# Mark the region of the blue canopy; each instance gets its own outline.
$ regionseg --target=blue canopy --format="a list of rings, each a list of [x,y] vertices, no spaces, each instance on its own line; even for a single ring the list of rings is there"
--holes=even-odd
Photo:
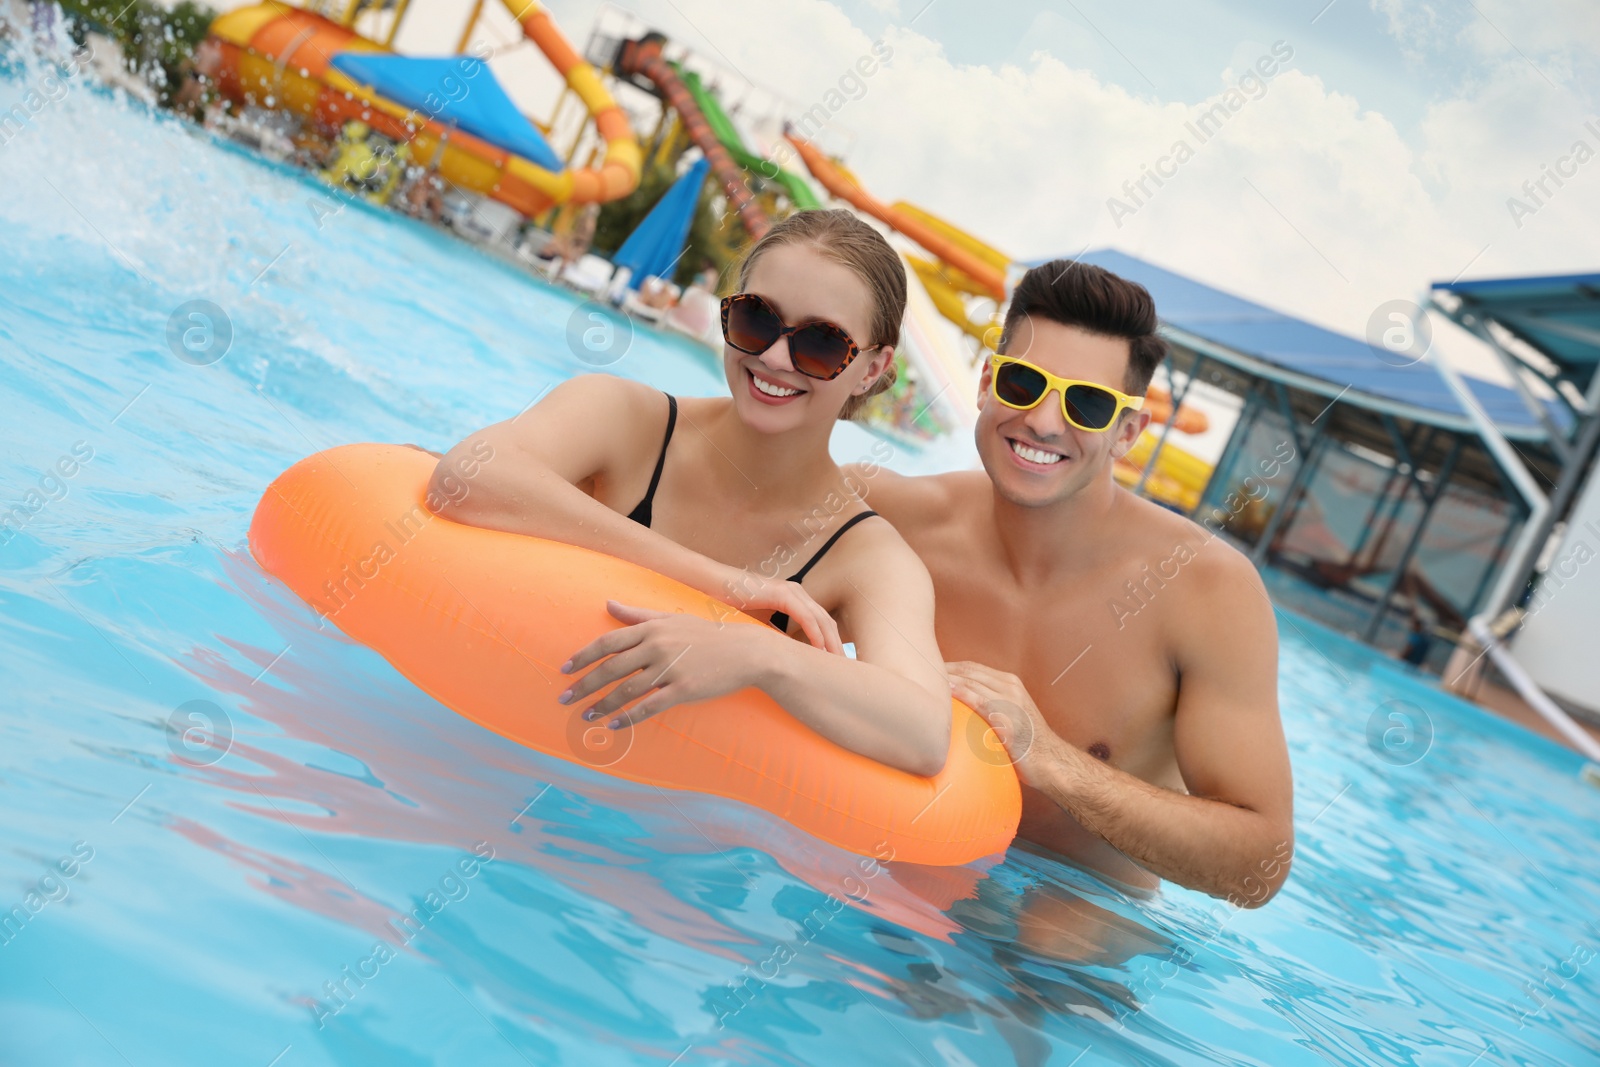
[[[613,259],[616,268],[629,267],[633,271],[627,283],[629,288],[637,289],[646,276],[668,277],[683,251],[689,227],[698,204],[700,191],[709,167],[708,159],[702,157],[677,179],[624,242]]]
[[[1442,377],[1427,360],[1400,367],[1385,361],[1369,342],[1344,335],[1224,292],[1119,251],[1107,249],[1085,253],[1076,257],[1140,284],[1150,291],[1167,334],[1187,347],[1252,374],[1362,407],[1460,431],[1472,431],[1472,424]],[[1507,437],[1540,440],[1546,433],[1514,390],[1467,375],[1461,376],[1487,415]],[[1551,404],[1558,420],[1565,416]]]
[[[1451,315],[1458,319],[1467,315],[1493,320],[1553,362],[1561,374],[1572,379],[1581,392],[1587,388],[1600,363],[1600,273],[1573,275],[1476,280],[1434,283],[1433,291],[1453,294],[1461,302]]]
[[[501,148],[514,153],[554,173],[564,170],[563,163],[536,128],[517,109],[485,63],[468,57],[421,58],[369,52],[343,52],[333,58],[332,65],[350,78],[368,86],[377,93],[439,122],[454,126]]]

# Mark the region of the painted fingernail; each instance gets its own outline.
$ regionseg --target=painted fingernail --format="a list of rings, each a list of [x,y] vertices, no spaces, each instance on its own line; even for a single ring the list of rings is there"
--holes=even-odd
[[[570,702],[572,698],[572,690],[568,689],[560,694],[557,699],[559,704],[566,704]]]
[[[568,660],[559,668],[560,672],[564,674],[570,672],[572,668],[572,661]]]
[[[582,717],[584,721],[593,721],[599,716],[599,712],[595,709],[591,708],[583,713]]]
[[[625,725],[622,719],[615,719],[607,724],[607,728],[613,730],[619,730]]]

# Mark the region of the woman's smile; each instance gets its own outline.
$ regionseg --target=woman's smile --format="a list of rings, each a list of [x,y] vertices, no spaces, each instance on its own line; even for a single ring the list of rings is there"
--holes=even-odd
[[[803,394],[805,390],[793,388],[774,378],[761,374],[746,366],[745,370],[750,394],[760,402],[772,405],[781,405],[792,401]]]

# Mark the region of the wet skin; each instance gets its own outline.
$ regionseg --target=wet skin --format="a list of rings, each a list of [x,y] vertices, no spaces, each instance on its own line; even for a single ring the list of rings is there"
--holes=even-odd
[[[1104,434],[1081,431],[1066,422],[1056,391],[1033,409],[1018,412],[995,401],[985,369],[975,439],[985,470],[911,479],[884,473],[873,481],[869,503],[888,518],[928,566],[936,593],[936,633],[958,694],[993,723],[996,709],[1032,728],[1032,744],[1011,745],[1024,786],[1021,837],[1133,887],[1155,887],[1163,877],[1252,906],[1268,900],[1287,875],[1286,849],[1292,850],[1291,779],[1276,701],[1276,631],[1270,603],[1250,562],[1206,528],[1116,487],[1110,468],[1148,425],[1148,415],[1129,413]],[[1058,375],[1123,387],[1129,343],[1052,322],[1023,319],[1007,350]],[[1014,442],[1062,457],[1044,464],[1016,454]]]

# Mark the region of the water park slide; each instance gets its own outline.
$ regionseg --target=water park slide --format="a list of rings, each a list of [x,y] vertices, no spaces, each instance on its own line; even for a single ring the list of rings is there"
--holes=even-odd
[[[1011,257],[971,234],[956,227],[943,219],[904,201],[897,201],[890,206],[891,212],[914,219],[951,240],[994,268],[1004,273],[1013,261]],[[969,280],[961,289],[974,295],[988,295]],[[951,272],[954,277],[966,277],[956,272]]]
[[[711,128],[735,162],[746,170],[779,184],[797,211],[810,210],[822,207],[821,202],[804,179],[786,168],[751,151],[745,144],[738,131],[714,94],[705,88],[697,72],[685,70],[673,64]]]
[[[989,344],[987,328],[968,319],[959,292],[988,296],[999,302],[1005,298],[1005,279],[1010,257],[925,211],[903,202],[887,206],[867,193],[856,178],[808,142],[787,131],[784,136],[793,144],[814,177],[831,193],[910,238],[944,262],[936,263],[912,255],[905,258],[940,312],[966,332]],[[1151,387],[1147,407],[1157,425],[1174,418],[1170,394],[1158,387]],[[1175,429],[1187,433],[1202,433],[1209,422],[1202,412],[1182,407],[1176,414]]]
[[[986,322],[974,321],[969,317],[962,287],[950,277],[957,272],[936,260],[908,254],[904,257],[909,267],[942,315],[970,336],[987,345],[992,339],[989,332],[996,324],[993,319]]]
[[[224,13],[211,24],[209,39],[217,48],[212,74],[224,96],[239,104],[292,110],[306,117],[325,133],[337,133],[348,120],[360,120],[391,140],[409,142],[412,160],[436,165],[441,176],[455,186],[489,196],[530,217],[562,202],[604,202],[625,196],[638,185],[642,154],[625,115],[604,88],[594,68],[581,59],[540,5],[522,0],[504,0],[530,41],[537,45],[586,106],[607,146],[599,167],[576,169],[564,167],[552,155],[541,165],[497,138],[473,133],[451,121],[442,121],[455,83],[469,86],[461,102],[474,103],[471,78],[487,79],[476,103],[481,104],[493,75],[476,59],[414,61],[419,64],[467,65],[454,73],[458,81],[447,84],[438,76],[421,86],[429,100],[409,107],[341,69],[380,59],[403,60],[381,45],[319,15],[273,0]],[[538,131],[521,119],[521,134],[529,143],[542,141]],[[520,117],[500,111],[501,128],[513,129]]]
[[[672,65],[661,55],[666,38],[651,32],[638,40],[625,41],[619,51],[615,66],[618,73],[627,76],[642,75],[655,85],[666,104],[676,110],[690,139],[703,153],[753,241],[758,240],[770,229],[771,223],[744,180],[741,169],[734,161]],[[519,0],[505,0],[510,5]]]
[[[913,268],[943,314],[967,333],[988,346],[994,338],[988,331],[998,324],[992,316],[988,321],[975,321],[969,317],[964,295],[986,297],[991,295],[983,285],[953,265],[919,257],[912,260]],[[916,220],[959,245],[1005,275],[1013,261],[1010,256],[933,214],[904,201],[897,201],[890,206],[890,211]]]
[[[793,145],[811,173],[832,195],[849,203],[858,210],[875,218],[914,241],[939,259],[967,275],[985,294],[998,302],[1005,300],[1006,291],[1004,267],[997,267],[967,246],[928,222],[921,215],[884,204],[867,193],[855,179],[809,142],[786,129],[785,137]]]
[[[910,366],[915,367],[931,403],[951,416],[943,421],[952,426],[970,427],[976,422],[977,412],[975,401],[977,377],[971,366],[970,354],[953,333],[932,293],[915,284],[908,285],[908,301],[902,328],[900,352]],[[902,259],[909,261],[911,257],[902,251]]]
[[[1212,474],[1212,466],[1178,446],[1170,438],[1163,447],[1145,488],[1148,496],[1190,512],[1198,506],[1200,498]],[[1137,484],[1160,435],[1152,429],[1141,436],[1132,449],[1114,465],[1114,474],[1118,482],[1127,487]]]

